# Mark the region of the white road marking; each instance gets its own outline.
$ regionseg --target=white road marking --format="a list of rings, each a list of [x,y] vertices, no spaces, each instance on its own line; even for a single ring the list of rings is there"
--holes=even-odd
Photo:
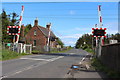
[[[30,58],[34,56],[35,57],[40,56],[44,56],[42,55],[31,55],[27,56],[20,57],[22,58]]]
[[[19,58],[22,59],[34,60],[38,60],[49,61],[49,59],[43,59],[31,58]]]
[[[84,56],[80,62],[78,63],[81,64],[83,63],[81,62],[85,60],[85,57]]]
[[[31,58],[21,58],[19,59],[24,59],[33,60],[37,60],[50,61],[54,61],[58,59],[63,58],[65,56],[60,56],[55,58],[49,59],[43,59]]]
[[[79,64],[82,64],[82,61],[86,59],[85,58],[84,56],[81,61],[80,60]],[[64,78],[69,78],[67,77],[71,75],[69,74],[65,74]]]
[[[60,57],[50,59],[49,61],[54,61],[58,59],[65,57],[63,56],[58,56]]]
[[[82,60],[83,62],[85,60],[85,56]]]
[[[7,75],[0,77],[0,79],[9,77],[20,73],[27,70],[34,68],[39,66],[40,65],[36,66],[32,65],[31,66],[23,68],[24,69],[18,70],[17,70],[13,73],[8,73]],[[44,64],[49,63],[47,62],[43,63],[41,64]]]
[[[77,53],[75,53],[68,53],[72,55],[75,54]]]
[[[20,70],[16,71],[13,73],[8,73],[8,75],[0,77],[0,80],[3,78],[5,78],[18,74],[22,72],[33,68],[37,67],[42,63],[38,63],[40,64],[37,64],[37,66],[32,65],[24,68]],[[40,59],[28,58],[21,58],[19,59],[23,59],[36,60],[41,60],[48,61],[41,64],[48,64],[46,63],[51,62],[64,57],[65,56],[58,56],[60,57],[49,59]]]
[[[87,64],[86,63],[86,68],[89,69],[91,67]]]
[[[23,71],[19,71],[17,72],[15,73],[17,74],[22,72]]]
[[[80,60],[79,64],[82,64],[82,61],[84,61],[86,57],[83,57],[81,61]],[[87,64],[85,65],[88,70],[89,68],[91,67]],[[88,53],[86,56],[89,55]]]

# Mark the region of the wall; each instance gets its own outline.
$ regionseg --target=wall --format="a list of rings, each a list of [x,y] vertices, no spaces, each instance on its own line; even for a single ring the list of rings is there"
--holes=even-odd
[[[102,46],[101,60],[103,64],[104,64],[110,68],[111,69],[115,70],[116,71],[120,71],[120,43],[115,43],[117,44],[111,44]]]

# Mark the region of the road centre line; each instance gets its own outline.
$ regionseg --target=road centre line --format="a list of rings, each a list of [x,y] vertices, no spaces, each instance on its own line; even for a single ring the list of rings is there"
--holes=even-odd
[[[12,73],[7,73],[9,74],[1,77],[0,78],[0,79],[5,78],[18,74],[22,72],[33,68],[37,67],[42,63],[38,63],[40,64],[37,64],[37,66],[34,66],[35,64],[24,68],[20,70],[16,70],[16,71]],[[42,60],[47,61],[49,62],[45,62],[41,64],[48,64],[46,63],[51,62],[64,57],[65,56],[58,56],[60,57],[50,59],[46,60],[48,59],[39,59],[27,58],[21,58],[19,59],[24,59],[37,60]]]
[[[11,72],[6,75],[5,75],[1,77],[0,76],[0,80],[3,78],[6,78],[20,73],[24,71],[26,71],[33,68],[37,67],[41,64],[40,62],[37,66],[33,66],[36,64],[34,64],[30,66],[28,66],[22,69],[18,70],[15,71],[11,73]],[[49,62],[43,62],[45,63],[41,63],[43,64],[47,64]]]

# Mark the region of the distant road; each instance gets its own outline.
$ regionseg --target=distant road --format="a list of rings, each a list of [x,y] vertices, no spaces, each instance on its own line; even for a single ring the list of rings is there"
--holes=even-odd
[[[16,59],[5,61],[2,62],[2,68],[3,72],[2,70],[3,76],[1,77],[8,78],[64,78],[64,77],[68,71],[70,67],[72,64],[76,64],[80,62],[83,58],[85,56],[88,54],[90,54],[85,51],[80,49],[73,49],[65,53],[59,53],[51,54],[31,55],[22,57],[18,59]]]

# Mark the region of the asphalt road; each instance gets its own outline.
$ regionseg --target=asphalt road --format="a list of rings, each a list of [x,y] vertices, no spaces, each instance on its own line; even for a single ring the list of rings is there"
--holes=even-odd
[[[73,49],[65,53],[48,54],[36,55],[31,55],[22,57],[18,59],[11,60],[5,61],[2,62],[2,77],[0,78],[65,78],[65,76],[69,70],[72,64],[78,64],[88,53],[87,52],[80,49]],[[96,75],[95,78],[100,78],[100,75],[96,73],[93,74]],[[82,77],[84,77],[86,76],[82,74],[84,73],[80,74],[84,76],[80,76]]]

